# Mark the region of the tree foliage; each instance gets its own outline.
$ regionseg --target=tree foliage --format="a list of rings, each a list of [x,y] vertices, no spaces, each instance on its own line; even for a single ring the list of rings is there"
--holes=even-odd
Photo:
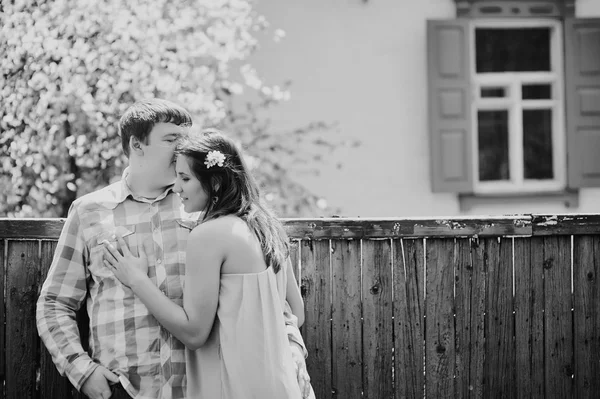
[[[128,106],[141,98],[158,97],[178,102],[191,111],[196,125],[219,126],[236,137],[246,149],[266,197],[281,216],[306,216],[324,212],[315,205],[318,199],[289,177],[292,164],[318,157],[318,153],[298,153],[298,140],[317,142],[317,148],[325,149],[332,144],[320,137],[330,127],[321,123],[311,123],[289,132],[272,132],[267,121],[258,118],[259,110],[270,107],[289,98],[288,85],[267,86],[247,60],[258,47],[257,35],[269,31],[267,21],[256,13],[251,0],[10,0],[0,4],[0,143],[0,216],[23,217],[48,217],[65,216],[70,204],[75,198],[105,185],[121,173],[126,161],[122,153],[117,130],[118,119]],[[250,90],[253,102],[235,100],[247,97]]]

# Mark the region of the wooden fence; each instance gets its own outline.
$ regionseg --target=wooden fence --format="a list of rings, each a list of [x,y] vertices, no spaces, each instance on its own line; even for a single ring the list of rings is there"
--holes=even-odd
[[[600,215],[520,215],[503,217],[430,219],[286,219],[286,228],[294,243],[292,252],[306,305],[306,321],[302,330],[309,352],[307,363],[318,399],[337,398],[598,398],[600,386]],[[4,292],[0,309],[0,379],[4,381],[3,398],[76,398],[66,378],[60,377],[36,334],[34,308],[39,289],[47,271],[63,221],[58,219],[0,219],[0,291]]]

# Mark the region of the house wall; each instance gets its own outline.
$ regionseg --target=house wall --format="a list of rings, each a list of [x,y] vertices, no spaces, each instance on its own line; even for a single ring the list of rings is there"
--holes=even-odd
[[[274,129],[283,130],[301,126],[311,121],[322,121],[336,124],[335,134],[362,141],[360,147],[340,150],[328,159],[319,176],[299,174],[298,179],[316,194],[323,196],[331,207],[339,209],[341,215],[350,217],[405,216],[451,216],[463,214],[479,214],[597,212],[600,208],[600,189],[585,189],[580,192],[578,208],[566,208],[562,202],[544,200],[476,206],[462,213],[456,194],[432,193],[430,182],[429,141],[427,110],[426,19],[450,19],[455,17],[455,0],[422,0],[416,1],[380,0],[256,0],[257,11],[265,16],[273,29],[281,28],[287,34],[281,42],[263,39],[252,61],[261,75],[273,83],[291,80],[291,99],[273,109],[269,114]],[[577,0],[577,16],[600,16],[600,0]],[[341,170],[334,167],[338,161],[342,164]]]

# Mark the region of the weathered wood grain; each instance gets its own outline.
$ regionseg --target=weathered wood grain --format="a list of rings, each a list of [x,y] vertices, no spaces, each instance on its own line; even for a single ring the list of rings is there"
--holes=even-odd
[[[470,342],[469,377],[470,381],[469,385],[470,397],[482,399],[486,381],[484,379],[485,351],[485,316],[487,301],[488,281],[488,263],[486,260],[486,246],[484,241],[476,238],[472,238],[470,243],[471,247],[471,258],[472,266],[470,296],[470,305],[471,309],[470,318]]]
[[[515,310],[516,392],[518,398],[538,398],[545,397],[544,354],[544,317],[543,244],[543,237],[534,237],[530,238],[514,238],[515,302],[514,306]]]
[[[392,286],[392,269],[391,246],[390,240],[363,240],[362,245],[362,276],[363,350],[363,399],[389,398],[393,397],[392,373],[393,368],[392,357],[393,353]]]
[[[531,216],[518,215],[483,218],[475,218],[461,217],[432,219],[432,218],[413,219],[391,218],[367,219],[333,218],[311,219],[282,219],[289,237],[309,239],[338,238],[351,238],[355,239],[370,238],[432,237],[519,235],[531,236]]]
[[[367,238],[433,237],[461,236],[532,235],[531,215],[511,215],[485,218],[456,217],[448,218],[389,218],[365,219],[337,218],[301,219],[285,218],[281,219],[290,239]],[[0,238],[57,239],[60,234],[65,219],[26,219],[0,218]]]
[[[333,364],[332,368],[333,390],[336,398],[354,398],[361,397],[363,388],[362,383],[362,326],[361,319],[362,315],[361,300],[361,242],[357,240],[332,240],[332,264],[333,282],[332,327]]]
[[[482,267],[474,267],[471,254],[471,241],[478,242],[473,239],[457,239],[457,259],[455,273],[455,326],[456,331],[455,350],[456,354],[455,377],[455,396],[462,398],[481,397],[482,374],[472,373],[472,363],[476,363],[478,354],[483,357],[482,345],[483,341],[484,311],[483,307],[485,298],[484,285],[477,282],[485,282]]]
[[[8,241],[8,253],[6,279],[6,307],[11,310],[7,313],[6,322],[6,375],[5,386],[7,399],[32,399],[36,397],[36,372],[38,357],[38,340],[35,315],[35,306],[37,298],[39,279],[39,241]]]
[[[425,383],[425,397],[444,398],[454,398],[454,368],[456,363],[455,354],[454,303],[454,269],[457,262],[454,239],[441,239],[435,238],[426,240],[426,286],[425,312],[426,316],[425,339],[425,364],[426,370]]]
[[[55,218],[50,218],[46,219],[40,218],[33,219],[21,218],[0,218],[0,239],[4,238],[21,239],[58,239],[64,223],[65,219]]]
[[[290,254],[305,302],[307,319],[302,330],[309,353],[307,363],[317,398],[366,397],[460,397],[596,397],[600,386],[600,288],[597,277],[600,272],[600,215],[519,215],[506,218],[463,218],[435,219],[305,219],[303,228],[298,220],[284,220],[293,242]],[[79,398],[65,378],[58,376],[45,349],[39,347],[34,312],[39,287],[49,265],[55,242],[37,241],[42,236],[56,241],[63,222],[57,219],[35,220],[0,219],[0,291],[6,291],[0,311],[0,323],[3,310],[7,334],[0,328],[0,380],[6,384],[6,398]],[[514,301],[509,294],[512,286],[510,261],[514,261]],[[85,341],[87,326],[84,313],[78,315]],[[573,239],[573,289],[571,293],[571,239]],[[514,239],[514,254],[510,250],[510,241]],[[38,386],[34,379],[39,365]],[[23,235],[18,231],[23,222]],[[389,372],[393,360],[394,372]]]
[[[5,350],[5,311],[4,313],[5,305],[5,293],[4,287],[6,264],[5,243],[5,239],[0,239],[0,292],[4,294],[0,298],[0,382],[3,382],[5,378],[5,361],[6,357]],[[0,398],[4,398],[4,385],[0,390]]]
[[[394,304],[393,308],[394,320],[394,346],[395,350],[394,373],[395,398],[422,398],[424,394],[424,319],[425,303],[424,289],[425,273],[424,250],[424,239],[393,239],[394,262]]]
[[[488,280],[487,287],[485,329],[486,341],[484,375],[485,384],[484,397],[514,398],[516,394],[515,389],[516,385],[515,364],[515,350],[513,338],[514,321],[513,316],[513,280],[512,239],[508,238],[484,238],[485,248],[485,262],[487,262],[487,276]]]
[[[544,260],[543,264],[544,272],[545,363],[546,394],[558,398],[567,398],[573,396],[573,327],[571,291],[571,236],[552,236],[544,238]]]
[[[554,235],[569,235],[592,234],[597,234],[600,230],[600,214],[536,214],[532,216],[532,225],[533,235],[537,236]]]
[[[584,235],[574,237],[573,262],[574,310],[574,358],[575,398],[596,398],[600,390],[600,256],[600,235],[591,236]]]
[[[315,394],[317,398],[332,398],[332,331],[331,320],[332,304],[331,300],[332,284],[330,261],[330,244],[329,240],[312,241],[303,239],[300,243],[300,258],[302,270],[301,275],[301,284],[305,302],[305,312],[306,318],[302,333],[308,352],[307,367]]]
[[[308,219],[286,218],[281,219],[290,238],[295,239],[362,238],[440,237],[500,236],[505,235],[516,236],[578,234],[596,234],[600,229],[600,214],[523,214],[517,215],[478,217],[414,218],[323,218]],[[57,218],[39,219],[0,218],[0,238],[49,239],[58,239],[65,220]]]

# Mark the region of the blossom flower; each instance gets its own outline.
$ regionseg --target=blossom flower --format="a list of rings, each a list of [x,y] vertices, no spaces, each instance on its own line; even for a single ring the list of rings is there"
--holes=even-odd
[[[218,165],[219,167],[223,167],[223,164],[225,160],[225,156],[219,151],[213,150],[215,151],[210,151],[207,155],[204,164],[205,164],[207,168],[211,168],[213,166]]]

